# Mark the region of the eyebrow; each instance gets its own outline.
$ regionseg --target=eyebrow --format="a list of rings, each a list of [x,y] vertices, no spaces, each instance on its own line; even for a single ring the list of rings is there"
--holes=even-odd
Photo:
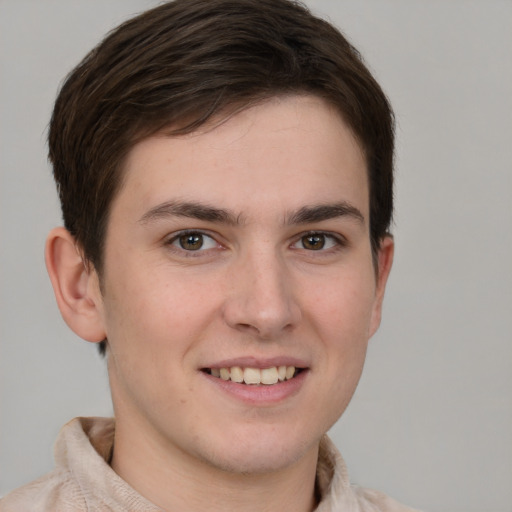
[[[168,201],[148,210],[138,221],[144,224],[157,220],[170,217],[182,217],[191,218],[204,221],[234,225],[240,223],[240,217],[228,210],[211,206],[201,203],[194,202]]]
[[[211,222],[230,225],[239,225],[243,223],[243,215],[235,213],[229,210],[212,206],[198,202],[174,201],[168,201],[148,210],[138,221],[144,224],[170,217],[182,217]],[[356,220],[364,225],[364,217],[360,210],[347,202],[343,201],[338,203],[330,204],[324,204],[309,206],[304,206],[297,210],[286,215],[284,224],[291,225],[308,224],[327,220],[340,217],[348,217]]]
[[[291,225],[298,224],[305,224],[319,222],[340,217],[349,217],[363,224],[364,224],[364,217],[360,210],[347,202],[343,201],[338,203],[330,204],[325,204],[310,206],[305,206],[294,212],[288,217],[286,223]]]

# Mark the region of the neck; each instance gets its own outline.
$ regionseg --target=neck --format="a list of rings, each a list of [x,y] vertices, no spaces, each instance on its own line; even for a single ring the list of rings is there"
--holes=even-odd
[[[114,449],[111,465],[115,472],[144,497],[164,510],[179,510],[184,512],[237,510],[239,512],[262,512],[280,510],[293,510],[297,512],[311,512],[316,507],[315,490],[315,481],[318,452],[318,445],[311,448],[297,461],[286,468],[271,472],[251,474],[239,474],[214,467],[209,463],[197,459],[166,443],[155,442],[151,436],[138,435],[134,437],[128,434],[134,430],[124,429],[121,421],[116,426]]]

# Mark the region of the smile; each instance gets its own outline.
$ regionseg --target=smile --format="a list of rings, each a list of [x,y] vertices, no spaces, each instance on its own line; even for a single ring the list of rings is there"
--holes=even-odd
[[[289,380],[302,371],[294,366],[277,366],[261,369],[259,368],[234,366],[227,368],[210,368],[203,370],[209,374],[225,381],[229,381],[251,385],[272,385]]]

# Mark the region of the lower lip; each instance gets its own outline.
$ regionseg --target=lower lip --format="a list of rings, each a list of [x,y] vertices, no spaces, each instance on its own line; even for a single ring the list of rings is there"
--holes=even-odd
[[[202,373],[210,382],[226,393],[237,399],[252,405],[271,405],[276,404],[289,398],[298,393],[307,378],[308,370],[302,370],[298,375],[289,380],[270,385],[249,385],[227,381],[203,372]]]

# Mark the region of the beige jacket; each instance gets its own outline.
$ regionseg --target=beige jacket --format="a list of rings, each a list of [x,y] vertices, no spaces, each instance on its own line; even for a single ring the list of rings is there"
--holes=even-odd
[[[123,511],[138,512],[163,512],[160,508],[152,504],[134,490],[115,473],[108,464],[112,450],[114,434],[114,420],[105,418],[76,418],[63,427],[59,435],[55,449],[56,468],[45,476],[12,492],[0,501],[0,512],[119,512]],[[345,465],[339,453],[327,437],[321,443],[317,475],[318,488],[322,499],[315,512],[414,512],[413,510],[398,503],[379,492],[350,486]]]

